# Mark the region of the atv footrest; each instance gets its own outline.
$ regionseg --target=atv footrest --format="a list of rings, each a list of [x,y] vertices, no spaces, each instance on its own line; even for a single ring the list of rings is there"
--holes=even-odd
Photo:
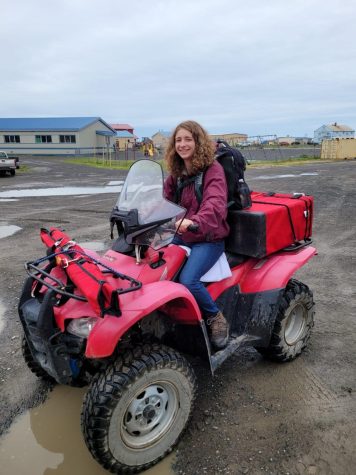
[[[210,364],[212,373],[214,373],[217,368],[230,356],[239,348],[249,345],[251,345],[251,340],[255,340],[250,338],[252,336],[242,335],[235,338],[230,338],[227,345],[224,349],[218,351],[211,355],[210,360]]]

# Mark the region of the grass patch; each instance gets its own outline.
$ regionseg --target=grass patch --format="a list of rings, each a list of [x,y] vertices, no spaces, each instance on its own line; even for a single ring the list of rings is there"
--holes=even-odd
[[[248,161],[249,168],[260,167],[269,167],[288,166],[299,165],[297,164],[304,163],[320,161],[320,157],[313,157],[305,155],[300,156],[302,157],[298,157],[287,159],[283,159],[256,161]]]
[[[27,165],[22,163],[20,163],[20,168],[18,169],[16,169],[16,174],[19,173],[19,174],[28,172],[30,169],[31,168]]]
[[[91,167],[108,169],[119,170],[128,170],[136,160],[105,160],[100,157],[79,157],[77,158],[68,158],[64,160],[65,162],[80,165],[91,166]],[[304,155],[300,157],[285,159],[266,160],[254,161],[255,160],[248,161],[248,168],[261,167],[267,167],[290,166],[311,162],[320,161],[320,157],[315,157]],[[159,160],[154,160],[158,163],[165,169],[165,163],[163,159]]]
[[[96,157],[82,157],[78,158],[70,158],[63,160],[67,163],[89,166],[97,168],[113,169],[118,170],[116,169],[123,170],[128,170],[131,166],[136,160],[105,160],[102,158]],[[163,160],[157,160],[156,162],[164,167]]]

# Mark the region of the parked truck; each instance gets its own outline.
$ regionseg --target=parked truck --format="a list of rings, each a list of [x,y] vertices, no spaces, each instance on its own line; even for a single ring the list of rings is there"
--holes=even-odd
[[[6,152],[2,151],[0,151],[0,175],[5,175],[8,171],[12,177],[13,176],[14,176],[16,172],[16,168],[18,168],[18,157],[12,157],[14,156],[9,157]]]

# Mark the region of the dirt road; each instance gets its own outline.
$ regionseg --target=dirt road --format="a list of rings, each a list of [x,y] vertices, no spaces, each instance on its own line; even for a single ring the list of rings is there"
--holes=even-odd
[[[356,299],[355,295],[356,243],[356,216],[354,211],[356,203],[356,161],[336,163],[316,163],[290,168],[248,169],[247,181],[254,190],[290,192],[303,192],[315,195],[314,242],[320,253],[296,276],[313,289],[316,303],[315,328],[307,350],[301,357],[289,364],[276,364],[265,360],[253,350],[233,355],[218,371],[212,380],[207,367],[197,360],[193,362],[199,381],[199,391],[192,421],[176,452],[175,473],[188,475],[203,474],[321,474],[350,475],[355,473],[356,457]],[[47,396],[48,387],[36,379],[23,363],[20,350],[21,332],[16,310],[20,289],[25,276],[22,263],[45,253],[38,236],[40,226],[61,225],[80,242],[103,241],[109,244],[108,217],[117,197],[116,184],[110,180],[121,181],[120,173],[65,164],[54,158],[26,159],[29,170],[14,177],[0,177],[0,229],[11,231],[20,228],[14,235],[1,238],[0,286],[0,433],[6,430],[20,413],[37,404]],[[63,186],[70,195],[58,196]],[[84,186],[92,188],[86,191],[77,189]],[[53,190],[44,192],[44,187]]]

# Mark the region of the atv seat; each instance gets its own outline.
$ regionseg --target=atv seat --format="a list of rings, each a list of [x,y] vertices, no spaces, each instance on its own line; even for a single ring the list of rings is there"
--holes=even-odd
[[[230,266],[230,268],[236,267],[237,265],[241,264],[247,260],[248,258],[248,256],[240,254],[237,254],[227,250],[225,250],[225,252],[229,266]]]

